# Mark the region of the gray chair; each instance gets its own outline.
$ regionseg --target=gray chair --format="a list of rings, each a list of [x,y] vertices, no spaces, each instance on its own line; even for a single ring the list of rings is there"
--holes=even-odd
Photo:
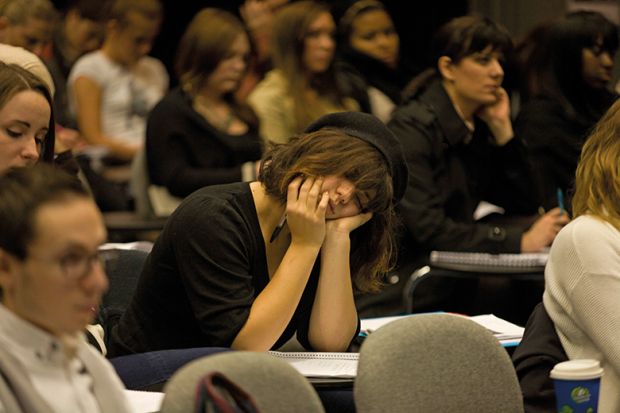
[[[523,412],[523,402],[517,377],[510,359],[505,349],[501,347],[495,337],[483,327],[464,317],[450,314],[424,314],[401,319],[384,326],[369,335],[361,347],[358,372],[354,387],[354,397],[358,413],[441,412],[479,413],[484,412]]]
[[[206,374],[217,371],[223,374],[252,396],[257,406],[261,412],[272,413],[287,413],[292,412],[323,413],[324,409],[316,392],[306,378],[286,362],[265,353],[238,351],[232,351],[205,357],[191,362],[176,372],[164,388],[165,397],[162,403],[161,413],[180,413],[193,412],[197,386],[199,382]]]

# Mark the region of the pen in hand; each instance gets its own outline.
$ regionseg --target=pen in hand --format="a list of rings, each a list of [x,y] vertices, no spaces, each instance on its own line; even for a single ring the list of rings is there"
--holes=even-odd
[[[563,215],[566,211],[565,210],[564,203],[564,199],[562,190],[559,188],[557,188],[557,196],[558,206],[560,209],[560,211]]]

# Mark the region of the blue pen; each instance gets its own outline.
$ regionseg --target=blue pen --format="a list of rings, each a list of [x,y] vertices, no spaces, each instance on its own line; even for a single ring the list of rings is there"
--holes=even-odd
[[[564,204],[563,193],[561,189],[559,188],[557,188],[557,196],[558,206],[560,209],[561,213],[564,213],[565,211]]]

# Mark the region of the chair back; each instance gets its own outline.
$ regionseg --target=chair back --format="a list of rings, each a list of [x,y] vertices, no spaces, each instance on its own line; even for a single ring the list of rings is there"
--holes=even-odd
[[[238,351],[232,351],[205,357],[194,361],[188,364],[175,373],[164,389],[165,396],[161,408],[161,413],[181,413],[194,412],[196,389],[203,377],[213,372],[221,373],[231,380],[247,393],[252,396],[260,412],[279,413],[297,412],[318,413],[325,412],[316,392],[306,378],[286,362],[265,353]]]
[[[144,148],[141,148],[136,154],[132,161],[131,168],[130,191],[134,199],[135,210],[138,215],[143,218],[149,218],[155,215],[148,193],[148,189],[150,182],[146,160],[146,152]]]
[[[118,321],[130,303],[137,286],[144,265],[149,253],[152,243],[148,242],[105,244],[100,249],[112,250],[117,253],[112,261],[106,262],[106,266],[105,270],[108,278],[109,284],[108,290],[102,298],[98,313],[98,323],[101,324],[104,330],[104,337],[110,337],[110,332],[112,328]]]
[[[109,282],[109,286],[108,290],[102,299],[102,309],[106,312],[113,312],[122,314],[128,305],[132,297],[135,290],[145,262],[150,253],[142,249],[113,249],[118,254],[113,261],[106,264],[106,272]]]
[[[134,199],[136,213],[142,218],[165,217],[169,216],[176,208],[181,203],[182,199],[170,194],[166,187],[152,184],[149,177],[149,173],[145,148],[141,148],[132,161],[131,170],[130,189]]]
[[[361,348],[357,377],[354,386],[354,395],[357,413],[402,412],[505,412],[523,412],[523,404],[517,377],[507,352],[492,334],[483,327],[465,317],[449,314],[421,314],[397,320],[382,327],[368,336]]]

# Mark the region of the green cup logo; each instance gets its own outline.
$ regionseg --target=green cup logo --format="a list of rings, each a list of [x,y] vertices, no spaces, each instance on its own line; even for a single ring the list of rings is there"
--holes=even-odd
[[[580,386],[574,388],[571,392],[571,397],[574,402],[578,404],[585,403],[590,401],[590,392],[587,388]]]

